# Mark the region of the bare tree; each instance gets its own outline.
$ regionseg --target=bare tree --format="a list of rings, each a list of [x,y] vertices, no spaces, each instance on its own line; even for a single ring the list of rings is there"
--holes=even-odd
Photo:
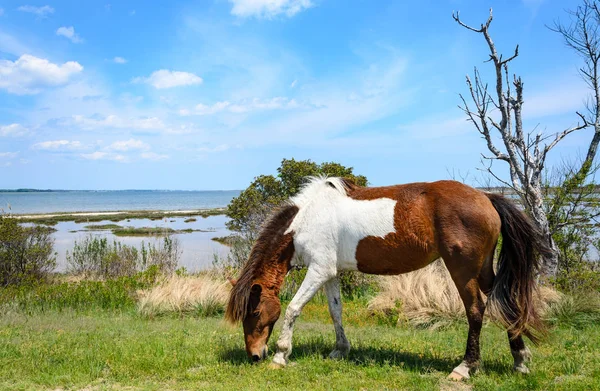
[[[566,178],[555,195],[549,214],[558,215],[572,193],[582,186],[594,171],[594,161],[600,141],[600,11],[600,3],[596,0],[583,0],[583,4],[572,11],[567,11],[570,21],[568,25],[556,21],[550,29],[560,34],[563,38],[566,45],[577,53],[583,59],[583,65],[579,70],[581,76],[591,90],[586,102],[587,114],[587,122],[594,127],[594,135],[590,143],[585,157],[579,166]]]
[[[487,84],[483,81],[476,67],[474,71],[474,81],[467,75],[466,82],[469,90],[472,107],[467,103],[467,99],[461,94],[462,109],[486,141],[490,156],[482,155],[485,162],[485,168],[494,178],[512,189],[520,198],[525,208],[546,238],[553,251],[544,261],[542,273],[546,275],[555,275],[558,263],[559,252],[552,237],[544,204],[543,181],[543,173],[548,152],[569,134],[588,126],[588,120],[584,115],[577,113],[582,122],[572,127],[551,135],[544,135],[534,129],[528,132],[523,129],[522,114],[523,102],[523,81],[514,74],[511,81],[509,75],[509,65],[520,53],[517,45],[513,54],[506,58],[499,54],[489,32],[489,28],[493,18],[491,8],[489,18],[478,28],[471,27],[460,20],[459,13],[453,13],[454,20],[464,28],[483,35],[489,49],[489,62],[493,65],[495,73],[495,87],[491,93]],[[503,180],[492,171],[492,164],[496,159],[508,163],[510,174],[510,182]],[[492,132],[498,132],[502,145],[497,145]]]

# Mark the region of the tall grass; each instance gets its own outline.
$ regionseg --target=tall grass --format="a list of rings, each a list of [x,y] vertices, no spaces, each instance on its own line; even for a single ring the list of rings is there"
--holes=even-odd
[[[383,313],[390,317],[395,317],[398,323],[408,323],[416,327],[435,328],[443,327],[455,322],[464,322],[466,318],[464,307],[453,281],[441,258],[428,266],[413,272],[397,276],[385,277],[380,278],[380,293],[369,302],[369,308],[375,313]],[[551,306],[561,301],[562,295],[550,287],[542,286],[535,295],[536,305],[543,314],[548,313]],[[495,314],[485,313],[494,319]]]
[[[223,313],[226,304],[229,296],[229,283],[225,281],[219,281],[208,275],[186,276],[172,275],[153,287],[138,292],[138,310],[141,314],[151,317],[172,313],[179,314],[192,314],[200,316],[212,316]]]
[[[75,274],[80,274],[90,278],[101,278],[108,279],[126,276],[131,276],[150,267],[156,267],[160,272],[168,274],[173,272],[177,265],[180,254],[179,242],[175,239],[167,236],[157,243],[142,244],[140,249],[123,244],[115,240],[111,243],[105,238],[89,235],[80,242],[76,241],[72,251],[67,253],[68,272]]]

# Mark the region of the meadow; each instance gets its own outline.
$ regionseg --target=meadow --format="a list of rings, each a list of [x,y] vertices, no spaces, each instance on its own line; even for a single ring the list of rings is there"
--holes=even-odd
[[[75,280],[62,276],[52,283],[36,287],[4,289],[0,292],[0,388],[8,390],[182,390],[278,389],[427,390],[507,390],[520,389],[565,390],[600,389],[600,330],[597,326],[600,312],[597,307],[581,308],[579,300],[562,300],[548,311],[547,317],[552,327],[549,337],[537,347],[530,345],[534,356],[529,376],[514,374],[505,331],[490,321],[486,322],[482,334],[483,367],[468,381],[456,384],[445,377],[462,358],[467,330],[466,320],[459,316],[447,322],[417,326],[397,312],[373,311],[373,294],[344,300],[344,322],[353,349],[347,359],[338,361],[326,358],[333,346],[335,338],[325,298],[320,294],[308,304],[298,322],[294,338],[293,365],[277,371],[268,367],[268,362],[252,365],[246,357],[241,326],[231,326],[222,319],[222,311],[228,288],[225,282],[214,275],[176,276],[158,283],[151,271],[134,276],[108,281]],[[278,327],[269,341],[271,352],[279,332]],[[168,309],[164,311],[148,311],[153,305]]]

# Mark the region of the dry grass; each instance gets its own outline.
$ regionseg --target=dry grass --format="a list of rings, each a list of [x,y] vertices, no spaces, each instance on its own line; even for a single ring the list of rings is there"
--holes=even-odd
[[[456,288],[442,260],[437,260],[430,265],[414,272],[397,276],[381,277],[380,283],[381,289],[379,294],[369,302],[369,309],[374,312],[384,313],[390,316],[398,315],[398,323],[408,323],[418,327],[438,328],[449,324],[455,321],[464,322],[465,318],[465,310]],[[537,305],[541,312],[545,313],[550,305],[561,300],[561,294],[548,287],[541,287],[538,294]]]
[[[138,309],[141,314],[151,317],[173,313],[177,314],[192,313],[202,316],[212,316],[223,312],[229,296],[229,283],[207,275],[189,276],[182,276],[172,275],[150,289],[138,292]]]

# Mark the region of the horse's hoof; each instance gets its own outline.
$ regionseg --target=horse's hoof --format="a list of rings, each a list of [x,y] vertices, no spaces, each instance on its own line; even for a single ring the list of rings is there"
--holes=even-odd
[[[287,360],[286,360],[284,355],[281,351],[275,354],[275,355],[270,366],[271,368],[276,369],[284,368],[287,364]]]
[[[459,381],[466,380],[470,378],[469,372],[470,370],[466,363],[462,362],[459,366],[456,367],[448,377],[448,379],[455,381]]]
[[[286,366],[278,363],[272,362],[267,366],[271,369],[276,369],[274,370],[282,369]]]
[[[530,371],[528,367],[522,364],[521,365],[515,366],[513,368],[514,371],[518,373],[523,374],[525,375],[530,373]]]
[[[344,351],[336,349],[330,353],[329,358],[332,359],[336,360],[338,359],[342,359],[348,356],[348,351]]]
[[[450,380],[459,382],[460,381],[466,380],[469,379],[469,376],[464,376],[461,374],[455,371],[453,371],[447,378]]]

